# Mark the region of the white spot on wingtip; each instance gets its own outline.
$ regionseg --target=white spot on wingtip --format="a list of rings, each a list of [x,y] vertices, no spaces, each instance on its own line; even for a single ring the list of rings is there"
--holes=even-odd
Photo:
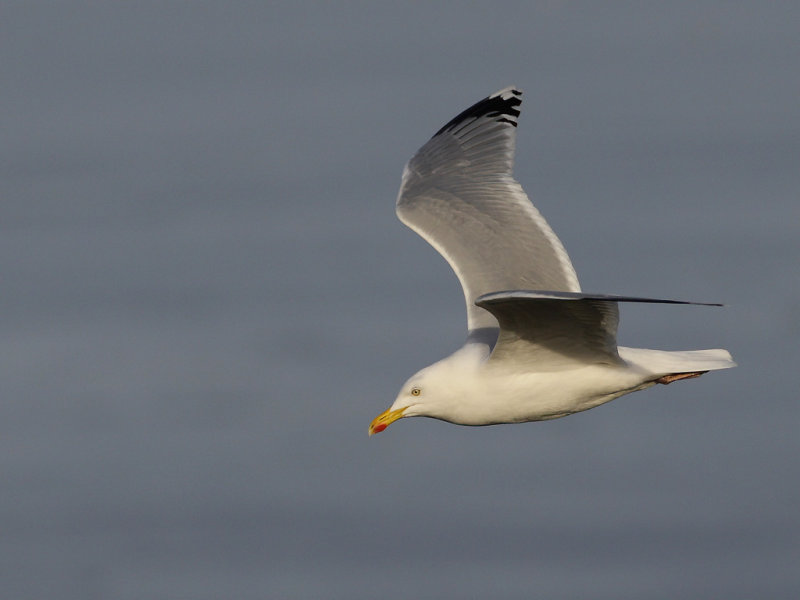
[[[515,86],[510,86],[505,88],[498,91],[490,96],[490,98],[494,98],[500,96],[503,100],[507,100],[513,97],[521,98],[522,92]]]

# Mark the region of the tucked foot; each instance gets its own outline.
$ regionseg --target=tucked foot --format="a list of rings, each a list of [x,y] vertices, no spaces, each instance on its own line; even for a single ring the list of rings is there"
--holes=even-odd
[[[694,378],[698,377],[708,372],[709,371],[702,371],[698,372],[676,373],[663,376],[655,380],[656,383],[663,384],[668,384],[680,380]]]

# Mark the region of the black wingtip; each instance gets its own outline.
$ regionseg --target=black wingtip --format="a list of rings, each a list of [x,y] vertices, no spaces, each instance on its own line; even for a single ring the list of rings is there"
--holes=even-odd
[[[699,302],[668,299],[661,299],[633,296],[627,296],[603,294],[597,294],[577,292],[538,290],[507,290],[484,294],[475,299],[475,304],[483,308],[500,302],[515,301],[560,300],[564,301],[587,300],[638,303],[649,303],[721,307],[725,305],[718,303]]]
[[[435,135],[456,129],[461,124],[473,121],[478,118],[483,117],[495,118],[496,122],[507,123],[516,127],[520,109],[522,92],[513,87],[508,87],[493,94],[463,111],[441,128]]]

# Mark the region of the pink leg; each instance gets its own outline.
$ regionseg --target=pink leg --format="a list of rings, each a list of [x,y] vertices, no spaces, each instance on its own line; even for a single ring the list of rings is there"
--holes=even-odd
[[[665,384],[665,385],[679,380],[694,378],[701,376],[703,374],[709,371],[699,371],[701,372],[696,372],[678,373],[666,375],[656,379],[656,383]]]

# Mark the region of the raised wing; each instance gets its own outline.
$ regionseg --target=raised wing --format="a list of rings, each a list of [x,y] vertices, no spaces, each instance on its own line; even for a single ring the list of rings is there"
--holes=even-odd
[[[517,120],[522,93],[514,88],[506,88],[468,108],[439,130],[406,165],[397,202],[397,213],[402,222],[418,233],[444,256],[460,280],[467,305],[468,326],[470,330],[498,326],[495,317],[474,302],[482,294],[504,289],[548,289],[578,292],[580,288],[575,271],[562,244],[512,176]]]
[[[476,304],[492,313],[500,323],[500,335],[489,360],[519,364],[527,370],[533,365],[542,370],[568,367],[576,362],[613,364],[621,362],[617,349],[616,336],[619,321],[618,302],[633,302],[719,306],[714,304],[625,296],[545,291],[512,290],[486,294],[476,299]],[[522,355],[526,360],[520,362]]]

